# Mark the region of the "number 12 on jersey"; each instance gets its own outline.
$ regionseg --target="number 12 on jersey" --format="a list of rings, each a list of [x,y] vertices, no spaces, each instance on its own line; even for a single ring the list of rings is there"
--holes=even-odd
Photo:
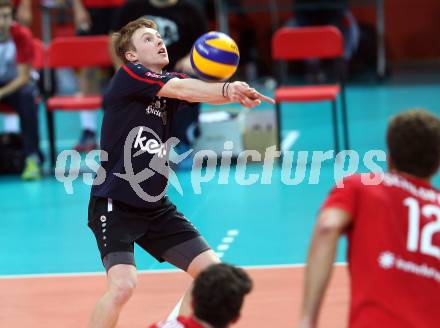
[[[417,252],[419,247],[419,235],[420,237],[420,253],[427,255],[433,256],[440,259],[440,247],[433,245],[433,234],[440,232],[440,207],[429,204],[420,207],[418,200],[412,197],[409,197],[404,200],[404,205],[408,207],[408,225],[407,248],[409,252]],[[420,233],[420,216],[422,215],[427,218],[434,217],[435,220],[424,225]]]

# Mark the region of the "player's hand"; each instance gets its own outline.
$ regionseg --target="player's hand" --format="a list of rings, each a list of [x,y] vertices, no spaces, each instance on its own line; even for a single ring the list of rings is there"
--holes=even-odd
[[[195,74],[192,68],[189,56],[186,56],[177,61],[174,68],[178,71],[183,73],[193,75]]]
[[[248,83],[238,81],[228,84],[226,92],[227,96],[231,102],[237,102],[245,107],[250,108],[260,105],[262,101],[273,104],[276,102],[272,98],[265,96],[261,94],[253,88],[249,87]]]
[[[82,6],[75,6],[74,9],[74,20],[76,29],[80,31],[88,31],[91,27],[92,24],[89,12]]]

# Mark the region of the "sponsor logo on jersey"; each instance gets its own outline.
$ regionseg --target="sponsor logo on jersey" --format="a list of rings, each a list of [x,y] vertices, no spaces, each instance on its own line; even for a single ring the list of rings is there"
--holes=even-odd
[[[163,99],[159,97],[157,97],[153,99],[153,100],[148,106],[145,110],[147,115],[151,114],[159,117],[162,118],[163,124],[166,125],[167,121],[166,103],[166,99]]]
[[[161,158],[165,157],[167,153],[167,149],[166,144],[164,144],[157,140],[153,138],[147,140],[147,137],[142,137],[143,127],[140,127],[140,128],[136,137],[134,145],[134,149],[139,148],[143,151],[145,151],[151,154],[157,154],[159,158]]]
[[[151,72],[147,71],[145,75],[149,77],[155,78],[156,79],[160,79],[162,76],[159,74],[158,74]]]

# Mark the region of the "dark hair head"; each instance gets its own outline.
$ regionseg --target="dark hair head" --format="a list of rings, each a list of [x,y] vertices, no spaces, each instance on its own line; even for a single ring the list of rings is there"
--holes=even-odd
[[[438,117],[428,111],[421,109],[416,109],[401,113],[392,118],[388,126],[387,139],[387,144],[392,165],[396,170],[421,178],[428,178],[435,174],[440,164],[440,121]]]
[[[126,52],[135,48],[132,41],[132,37],[135,31],[143,27],[151,28],[157,30],[157,25],[154,21],[143,18],[138,19],[130,22],[123,27],[121,29],[119,32],[113,33],[112,37],[114,42],[114,46],[115,52],[122,61],[127,65],[128,61],[125,56]]]
[[[13,7],[12,2],[11,0],[0,0],[0,8],[7,7],[11,7],[11,8]]]
[[[216,328],[222,328],[238,319],[245,295],[251,291],[252,287],[252,281],[245,271],[239,268],[226,264],[216,264],[209,267],[205,270],[195,279],[193,291],[192,290],[194,314],[197,318],[211,325]]]

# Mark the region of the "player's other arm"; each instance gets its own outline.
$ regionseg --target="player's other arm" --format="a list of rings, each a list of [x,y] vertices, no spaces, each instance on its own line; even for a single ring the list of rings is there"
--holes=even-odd
[[[0,89],[0,99],[5,97],[13,93],[18,90],[29,82],[31,78],[31,72],[32,68],[30,64],[18,64],[17,67],[17,77],[2,87]]]
[[[316,328],[319,311],[328,282],[331,275],[339,237],[344,233],[351,221],[350,216],[346,211],[336,208],[325,208],[319,215],[312,239],[307,262],[305,277],[303,301],[301,311],[299,328]]]
[[[254,89],[250,87],[247,83],[238,81],[229,83],[208,83],[200,80],[188,78],[189,79],[179,79],[175,78],[168,81],[161,89],[158,93],[158,96],[178,99],[190,102],[205,102],[211,104],[221,104],[233,102],[241,103],[243,106],[251,108],[257,106],[263,101],[271,103],[274,103],[274,100],[261,94]]]
[[[90,15],[88,11],[85,7],[82,0],[73,0],[72,3],[73,13],[75,26],[77,30],[82,31],[88,31],[90,28],[92,23],[91,20]]]
[[[17,7],[16,16],[17,20],[22,24],[28,27],[32,26],[32,5],[31,0],[21,0],[18,5]]]

